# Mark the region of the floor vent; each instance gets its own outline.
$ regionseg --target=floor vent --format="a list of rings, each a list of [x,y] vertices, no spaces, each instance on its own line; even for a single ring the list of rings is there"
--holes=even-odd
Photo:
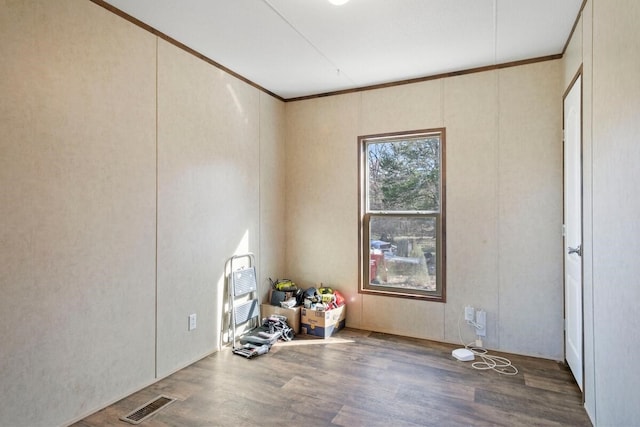
[[[120,418],[120,420],[125,421],[131,424],[139,424],[146,419],[150,417],[156,413],[160,410],[176,400],[175,398],[171,398],[166,396],[159,396],[134,410],[128,414]]]

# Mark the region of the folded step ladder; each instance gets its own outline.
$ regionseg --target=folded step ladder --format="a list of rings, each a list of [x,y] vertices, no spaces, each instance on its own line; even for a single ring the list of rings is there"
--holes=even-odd
[[[258,297],[255,263],[255,258],[252,253],[232,256],[227,262],[229,274],[229,306],[231,318],[230,323],[230,340],[232,344],[233,353],[249,358],[268,353],[271,344],[256,342],[247,342],[242,345],[237,345],[238,340],[242,340],[243,336],[249,334],[260,326],[259,295]],[[236,268],[242,258],[248,261],[248,265],[241,268]],[[242,336],[238,336],[237,328],[244,325]]]

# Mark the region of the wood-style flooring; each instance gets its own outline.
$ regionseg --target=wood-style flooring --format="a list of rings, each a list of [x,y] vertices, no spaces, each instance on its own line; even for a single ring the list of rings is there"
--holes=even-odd
[[[290,343],[279,343],[267,354],[250,360],[234,355],[227,349],[206,358],[76,423],[76,427],[101,426],[128,426],[118,418],[161,394],[179,399],[139,425],[143,426],[333,426],[592,426],[581,402],[581,393],[565,365],[553,361],[506,354],[520,372],[515,376],[505,376],[493,371],[474,370],[470,363],[457,361],[450,355],[454,345],[357,330],[346,329],[327,340],[298,337]]]

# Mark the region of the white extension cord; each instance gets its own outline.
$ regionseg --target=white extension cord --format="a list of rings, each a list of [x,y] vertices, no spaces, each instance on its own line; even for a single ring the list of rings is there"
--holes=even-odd
[[[470,351],[482,361],[472,362],[472,368],[480,370],[493,370],[499,373],[499,374],[512,376],[518,374],[518,369],[513,365],[509,359],[499,356],[490,355],[486,349],[482,347],[482,341],[480,337],[477,337],[476,341],[467,345],[462,338],[460,323],[460,316],[458,322],[458,329],[460,341],[464,348]],[[467,321],[467,323],[477,329],[478,325],[472,321]]]
[[[518,369],[513,365],[509,359],[500,356],[490,355],[486,349],[477,347],[470,347],[470,345],[464,345],[468,349],[483,361],[472,362],[472,367],[479,370],[494,370],[500,374],[513,376],[518,374]]]

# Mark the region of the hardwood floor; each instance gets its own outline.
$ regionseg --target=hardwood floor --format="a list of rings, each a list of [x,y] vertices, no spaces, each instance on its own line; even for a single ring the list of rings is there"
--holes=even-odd
[[[505,376],[493,371],[474,370],[469,362],[459,362],[450,355],[454,345],[357,330],[345,329],[329,340],[298,337],[290,343],[278,343],[268,354],[248,360],[224,350],[206,358],[139,392],[75,424],[76,427],[130,425],[118,420],[123,415],[161,394],[179,399],[140,424],[146,426],[308,426],[592,426],[581,402],[581,393],[565,365],[553,361],[506,354],[519,371],[517,376]]]

